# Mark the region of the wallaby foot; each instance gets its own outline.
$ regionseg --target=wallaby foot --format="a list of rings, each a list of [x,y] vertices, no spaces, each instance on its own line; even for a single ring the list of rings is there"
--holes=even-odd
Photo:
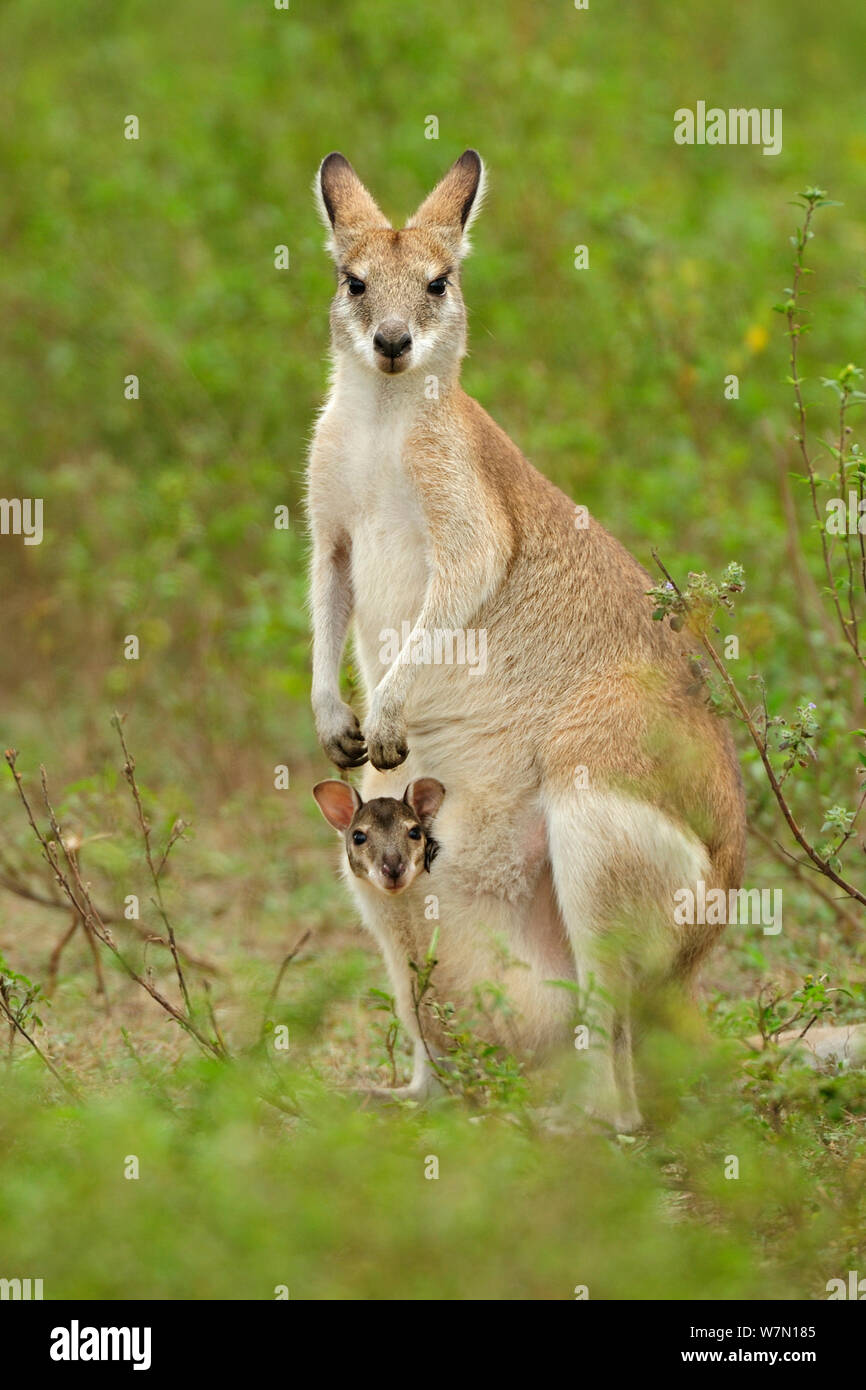
[[[414,1079],[407,1084],[395,1087],[361,1086],[352,1088],[356,1094],[381,1101],[401,1101],[406,1100],[422,1104],[434,1096],[441,1093],[444,1087],[432,1071],[419,1080]]]
[[[433,1096],[442,1092],[443,1086],[436,1074],[421,1040],[416,1040],[414,1053],[412,1078],[408,1084],[395,1087],[385,1087],[377,1086],[352,1088],[361,1094],[369,1096],[374,1099],[392,1101],[407,1100],[422,1104]]]
[[[636,1105],[630,1109],[615,1107],[611,1110],[595,1105],[588,1105],[585,1112],[590,1118],[611,1129],[618,1134],[632,1134],[639,1130],[643,1127],[643,1120],[639,1110]]]

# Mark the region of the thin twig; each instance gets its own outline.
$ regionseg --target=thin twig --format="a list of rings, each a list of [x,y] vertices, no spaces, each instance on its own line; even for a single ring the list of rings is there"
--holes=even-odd
[[[862,933],[862,925],[845,907],[842,901],[836,899],[820,885],[815,876],[819,872],[811,865],[804,865],[791,853],[757,826],[753,824],[749,828],[751,833],[778,859],[789,867],[800,882],[806,886],[829,907],[851,932],[849,940]],[[807,876],[805,869],[810,870],[812,876]]]
[[[822,555],[829,590],[843,636],[861,666],[866,670],[866,661],[860,651],[856,622],[851,627],[843,614],[835,584],[828,546],[826,530],[818,501],[816,477],[807,442],[807,414],[802,392],[802,380],[799,374],[799,339],[803,330],[799,317],[802,276],[804,272],[803,255],[811,234],[810,228],[815,209],[811,201],[807,206],[803,227],[798,229],[792,291],[786,312],[790,342],[790,368],[798,419],[798,432],[795,436],[808,479],[813,510],[821,540]]]
[[[205,1051],[221,1057],[219,1047],[198,1028],[193,1019],[181,1012],[147,979],[139,974],[127,961],[117,947],[109,929],[101,919],[80,878],[74,860],[64,848],[63,836],[52,806],[47,797],[47,784],[42,770],[44,792],[55,840],[51,843],[39,828],[23,785],[22,775],[16,769],[17,750],[8,748],[5,754],[29,822],[58,884],[83,922],[91,924],[97,937],[112,953],[128,977],[142,988],[186,1031],[194,1038]],[[63,850],[69,874],[65,872],[57,853],[58,843]]]
[[[211,997],[211,989],[209,981],[205,979],[203,983],[206,999],[206,1004],[209,1018],[214,1031],[214,1034],[224,1059],[228,1058],[229,1054],[215,1014]]]
[[[8,1003],[4,990],[0,989],[0,1008],[12,1027],[26,1040],[48,1069],[68,1093],[78,1098],[80,1094],[77,1087],[61,1074],[54,1064],[41,1049],[35,1040],[22,1024]]]
[[[0,873],[0,887],[25,900],[56,910],[68,912],[68,903],[61,898],[53,898],[36,891],[16,878]],[[144,940],[158,944],[166,949],[170,949],[170,943],[166,938],[151,931],[140,921],[99,909],[99,918],[107,925],[117,925],[130,928]],[[219,966],[205,957],[197,955],[178,942],[177,949],[182,959],[190,965],[218,976],[222,973]],[[61,948],[72,933],[69,931],[61,942]]]
[[[848,895],[866,907],[866,895],[836,872],[828,861],[824,860],[811,845],[794,817],[772,763],[767,745],[756,725],[735,683],[706,633],[702,632],[699,640],[712,661],[750,734],[761,759],[771,790],[794,838],[820,872],[830,879]],[[653,557],[665,577],[680,598],[682,593],[654,549]]]
[[[160,885],[160,873],[172,844],[178,836],[170,837],[158,872],[153,861],[150,839],[150,826],[145,815],[135,775],[135,761],[128,749],[123,732],[121,716],[115,711],[112,721],[119,737],[125,760],[123,771],[132,793],[136,807],[144,844],[146,859],[156,893],[156,906],[167,930],[178,981],[188,1014],[191,1018],[193,1011],[179,956],[173,928],[165,910]]]
[[[310,937],[311,932],[308,928],[283,959],[277,973],[264,1010],[260,1032],[260,1040],[264,1039],[269,1016],[277,997],[283,976],[287,968]]]

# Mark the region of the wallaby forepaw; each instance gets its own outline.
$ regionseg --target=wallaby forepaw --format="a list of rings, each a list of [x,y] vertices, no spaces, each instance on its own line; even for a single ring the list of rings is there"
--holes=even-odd
[[[369,747],[368,755],[371,763],[378,771],[388,771],[400,766],[406,759],[408,755],[408,746],[404,743],[381,743]]]
[[[366,735],[366,746],[369,760],[377,770],[386,771],[395,768],[405,762],[409,751],[405,726],[396,722],[392,724],[381,724],[374,728],[368,728]]]
[[[321,745],[329,760],[342,769],[358,767],[366,763],[368,757],[366,744],[357,718],[354,713],[347,705],[341,703],[326,716],[317,720],[317,731]]]

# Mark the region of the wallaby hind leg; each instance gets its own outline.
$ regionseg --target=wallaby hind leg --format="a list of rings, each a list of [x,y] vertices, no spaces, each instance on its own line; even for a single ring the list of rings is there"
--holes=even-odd
[[[636,1093],[633,1054],[633,1037],[630,1013],[617,1015],[614,1022],[613,1050],[614,1054],[614,1071],[618,1101],[617,1132],[628,1134],[641,1127],[642,1121]]]
[[[617,981],[616,961],[611,959],[611,943],[606,923],[600,915],[601,847],[593,844],[587,826],[579,826],[580,814],[566,810],[548,819],[549,842],[555,889],[573,954],[580,995],[580,1019],[588,1031],[586,1047],[578,1047],[576,1053],[586,1071],[582,1079],[584,1104],[588,1112],[614,1127],[619,1132],[628,1132],[641,1123],[635,1097],[630,1053],[631,1035],[622,983]]]
[[[664,976],[672,968],[679,946],[673,919],[673,893],[708,871],[705,847],[649,804],[616,792],[573,788],[548,797],[546,809],[549,850],[557,898],[574,957],[579,987],[589,993],[589,1046],[587,1050],[587,1108],[625,1133],[640,1124],[634,1081],[630,1000],[633,980]]]

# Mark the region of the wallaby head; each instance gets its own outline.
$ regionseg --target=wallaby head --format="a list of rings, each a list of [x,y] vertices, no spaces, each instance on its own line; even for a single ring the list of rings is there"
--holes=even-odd
[[[422,368],[446,375],[464,355],[466,343],[466,314],[460,287],[460,263],[469,250],[468,231],[483,196],[484,165],[476,151],[465,151],[401,231],[393,229],[344,156],[332,152],[320,166],[315,186],[322,216],[330,231],[329,246],[337,267],[338,285],[331,309],[332,346],[337,357],[352,357],[369,369],[393,377]]]
[[[408,784],[402,799],[382,797],[363,802],[357,791],[346,783],[335,780],[320,781],[313,789],[313,794],[325,818],[343,837],[349,865],[353,874],[392,896],[406,890],[424,869],[428,869],[439,848],[430,828],[445,795],[445,788],[434,778],[420,778]]]

